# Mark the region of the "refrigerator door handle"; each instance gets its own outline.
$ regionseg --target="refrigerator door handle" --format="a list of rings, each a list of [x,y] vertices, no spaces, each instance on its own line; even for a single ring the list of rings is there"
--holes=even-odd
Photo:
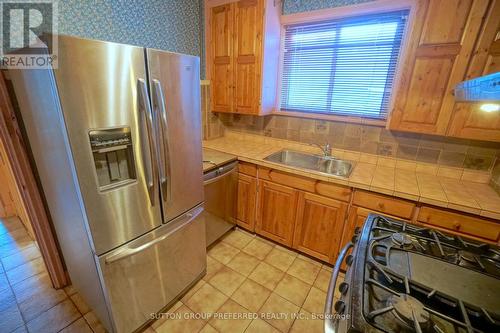
[[[166,233],[150,241],[133,248],[128,248],[124,249],[105,258],[105,263],[110,264],[123,259],[139,253],[146,250],[151,247],[160,242],[164,240],[181,228],[195,220],[199,216],[203,210],[203,207],[200,206],[191,212],[187,213],[173,221],[172,226]]]
[[[160,184],[162,191],[166,196],[165,201],[168,202],[171,200],[171,181],[170,177],[171,173],[170,162],[170,154],[169,156],[170,149],[168,135],[169,135],[168,128],[167,113],[165,105],[165,100],[160,80],[153,79],[153,98],[155,109],[159,110],[159,114],[161,133],[160,148],[161,152],[160,175]]]
[[[145,130],[141,125],[139,131],[145,133],[147,138],[147,145],[144,144],[145,142],[143,135],[141,133],[142,152],[141,156],[144,167],[149,197],[151,206],[155,206],[156,186],[157,173],[156,164],[156,153],[153,134],[153,118],[150,103],[148,97],[146,82],[142,79],[138,79],[137,86],[138,91],[139,117],[144,117],[146,121]],[[148,151],[148,158],[146,158],[144,150]]]

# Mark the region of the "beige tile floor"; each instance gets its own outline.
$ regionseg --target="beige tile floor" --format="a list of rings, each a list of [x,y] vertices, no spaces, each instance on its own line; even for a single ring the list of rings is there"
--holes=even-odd
[[[264,239],[241,230],[236,229],[228,234],[208,251],[207,266],[207,275],[199,282],[178,302],[168,312],[168,318],[160,319],[150,326],[157,332],[229,332],[233,333],[244,332],[323,332],[323,319],[315,319],[314,315],[323,313],[326,294],[331,273],[331,267],[316,261]],[[213,313],[212,317],[185,320],[194,315]]]
[[[323,320],[314,318],[314,314],[322,314],[331,272],[331,267],[244,231],[236,229],[230,232],[208,251],[206,276],[145,331],[158,333],[193,332],[323,332]],[[36,244],[31,240],[23,226],[17,219],[2,219],[0,225],[0,332],[105,332],[95,316],[71,287],[56,291],[51,284]]]
[[[104,332],[104,330],[94,315],[83,302],[78,294],[70,287],[60,290],[55,290],[52,286],[36,243],[31,239],[21,222],[16,218],[0,219],[0,332],[4,333],[13,332],[86,332],[90,333]]]

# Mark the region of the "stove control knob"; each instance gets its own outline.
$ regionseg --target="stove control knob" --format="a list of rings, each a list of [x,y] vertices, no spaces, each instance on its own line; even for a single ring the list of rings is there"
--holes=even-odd
[[[349,266],[351,266],[353,262],[354,259],[353,254],[352,256],[351,254],[347,256],[346,259],[346,264]]]
[[[335,311],[339,314],[343,314],[345,310],[345,303],[342,301],[340,300],[336,302],[334,306]]]
[[[338,290],[340,291],[342,295],[345,295],[347,292],[349,288],[349,284],[345,282],[342,282],[339,286]]]
[[[351,237],[351,241],[354,245],[358,240],[358,235],[353,235],[352,239]]]

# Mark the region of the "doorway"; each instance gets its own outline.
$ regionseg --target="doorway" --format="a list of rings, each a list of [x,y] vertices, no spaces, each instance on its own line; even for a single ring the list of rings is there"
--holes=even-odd
[[[52,286],[57,289],[67,286],[69,281],[48,214],[44,204],[43,193],[38,186],[35,169],[29,158],[29,150],[26,145],[17,118],[15,97],[9,93],[9,83],[7,74],[3,70],[0,74],[0,221],[0,257],[14,254],[7,251],[14,251],[18,258],[25,264],[36,260],[33,270],[46,269]],[[26,253],[21,252],[34,245],[36,249],[32,249]]]

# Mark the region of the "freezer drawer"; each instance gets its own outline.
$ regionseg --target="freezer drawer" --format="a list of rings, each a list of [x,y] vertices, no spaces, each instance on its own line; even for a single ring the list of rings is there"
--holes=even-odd
[[[151,318],[151,314],[155,313],[161,310],[178,296],[199,277],[203,274],[206,268],[205,225],[201,205],[169,223],[147,234],[128,244],[100,257],[99,261],[107,294],[111,307],[116,332],[131,332],[138,328]]]

